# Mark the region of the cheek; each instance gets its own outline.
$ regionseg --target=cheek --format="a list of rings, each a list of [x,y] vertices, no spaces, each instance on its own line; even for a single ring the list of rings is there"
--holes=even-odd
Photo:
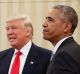
[[[49,31],[50,33],[54,33],[56,30],[57,28],[54,24],[49,27]]]
[[[49,35],[53,36],[60,32],[60,28],[61,29],[57,24],[55,25],[54,25],[50,27],[49,28]]]
[[[23,32],[17,35],[19,36],[17,37],[24,38],[26,37],[26,34]]]
[[[24,32],[22,31],[17,31],[16,30],[15,35],[17,39],[17,40],[21,40],[22,37],[22,40],[24,36]]]

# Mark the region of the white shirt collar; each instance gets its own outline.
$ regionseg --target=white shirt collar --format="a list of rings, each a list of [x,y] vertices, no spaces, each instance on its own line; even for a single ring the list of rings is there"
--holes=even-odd
[[[57,50],[64,40],[65,40],[70,37],[72,36],[67,36],[69,37],[66,37],[60,40],[55,46],[53,50],[53,54],[55,54]]]
[[[32,44],[31,39],[25,46],[24,44],[24,48],[23,46],[20,50],[23,54],[23,55],[27,56],[30,50]],[[14,54],[19,50],[15,49],[15,53]]]

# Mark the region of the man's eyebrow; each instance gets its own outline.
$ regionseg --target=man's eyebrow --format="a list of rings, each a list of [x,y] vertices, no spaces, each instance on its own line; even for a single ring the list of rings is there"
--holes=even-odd
[[[48,16],[47,15],[46,19],[50,19],[54,20],[52,17]]]

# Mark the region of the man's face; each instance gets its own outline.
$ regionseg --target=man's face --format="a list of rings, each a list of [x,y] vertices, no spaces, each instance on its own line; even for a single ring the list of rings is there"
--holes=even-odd
[[[65,24],[64,26],[65,23],[63,19],[61,18],[60,13],[57,9],[50,9],[47,16],[46,17],[46,18],[43,24],[43,38],[45,39],[53,42],[59,40],[57,39],[61,39],[59,38],[64,34]]]
[[[7,22],[6,31],[7,29],[7,35],[8,41],[9,41],[11,46],[15,47],[22,46],[26,43],[26,39],[27,35],[26,28],[24,25],[23,21],[21,20],[12,20],[14,21]]]

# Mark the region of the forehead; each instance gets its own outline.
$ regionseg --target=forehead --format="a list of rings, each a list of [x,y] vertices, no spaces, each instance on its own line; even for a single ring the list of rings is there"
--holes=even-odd
[[[63,16],[61,11],[57,9],[51,9],[48,11],[48,15],[47,16],[57,20],[66,20],[64,16]]]
[[[59,17],[60,13],[61,12],[57,9],[49,9],[48,14],[50,16],[55,17],[53,16]]]

